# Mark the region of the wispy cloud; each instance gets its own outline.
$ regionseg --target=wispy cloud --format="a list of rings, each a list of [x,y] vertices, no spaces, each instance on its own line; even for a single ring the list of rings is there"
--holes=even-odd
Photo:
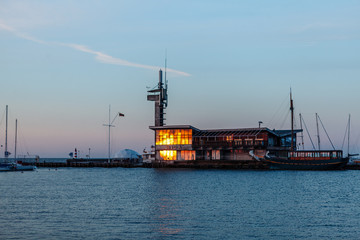
[[[124,66],[140,68],[153,70],[157,70],[162,67],[149,65],[140,64],[132,62],[111,56],[101,52],[93,50],[83,45],[67,43],[51,42],[44,41],[28,35],[19,31],[4,23],[0,21],[0,30],[8,31],[20,38],[35,42],[40,44],[51,45],[56,45],[68,47],[73,49],[79,51],[91,54],[95,56],[95,59],[102,63],[109,64]],[[192,76],[188,73],[177,70],[168,68],[167,71],[168,72],[183,76]]]
[[[28,40],[38,43],[43,44],[48,44],[47,42],[40,40],[36,38],[30,36],[24,33],[20,32],[13,28],[5,24],[0,21],[0,30],[4,30],[12,33],[18,37]]]
[[[111,56],[98,51],[95,51],[85,46],[76,44],[70,44],[60,43],[61,45],[70,47],[76,50],[88,53],[95,55],[95,57],[98,61],[109,64],[119,65],[133,67],[142,68],[144,69],[157,70],[161,67],[157,66],[154,66],[141,64],[130,62],[129,61],[117,58]],[[191,75],[185,72],[180,71],[172,69],[167,69],[167,72],[170,72],[178,75],[187,76],[191,76]]]

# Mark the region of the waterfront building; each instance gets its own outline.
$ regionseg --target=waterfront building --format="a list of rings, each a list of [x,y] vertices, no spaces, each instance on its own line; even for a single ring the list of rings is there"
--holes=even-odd
[[[178,161],[201,160],[253,160],[258,156],[264,156],[267,151],[289,150],[291,146],[291,130],[271,130],[267,128],[250,128],[201,130],[189,125],[166,125],[164,126],[152,126],[149,128],[155,131],[155,157],[156,161]],[[296,144],[296,133],[294,139]],[[297,133],[302,130],[296,130]]]
[[[291,139],[292,135],[291,130],[271,130],[261,126],[259,121],[259,128],[218,129],[208,130],[201,130],[189,125],[165,125],[165,109],[167,108],[168,102],[166,71],[165,72],[165,80],[163,83],[162,72],[160,69],[159,74],[159,81],[155,88],[148,91],[147,100],[154,101],[155,107],[155,126],[150,127],[155,133],[155,161],[166,161],[168,164],[172,161],[219,160],[253,160],[264,156],[267,151],[273,151],[290,150],[291,146]],[[294,130],[293,141],[296,145],[296,133],[303,131],[301,130]]]

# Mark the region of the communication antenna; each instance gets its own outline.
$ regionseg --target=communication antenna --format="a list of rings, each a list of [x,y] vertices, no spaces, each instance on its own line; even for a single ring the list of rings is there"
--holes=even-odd
[[[168,97],[167,90],[168,86],[167,73],[167,49],[165,49],[165,75],[164,73],[165,81],[165,100],[166,100],[165,104],[165,108],[167,107],[168,103]]]
[[[165,81],[163,81],[163,72],[160,68],[159,73],[159,82],[156,88],[154,89],[146,91],[148,92],[147,99],[149,101],[154,101],[155,103],[155,126],[163,126],[165,118],[164,117],[165,112],[163,111],[167,108],[168,102],[168,96],[167,89],[168,85],[167,74],[167,51],[165,51]]]

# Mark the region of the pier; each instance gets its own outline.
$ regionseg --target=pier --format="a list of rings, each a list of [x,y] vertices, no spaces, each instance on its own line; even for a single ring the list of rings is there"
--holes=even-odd
[[[178,168],[201,169],[232,169],[255,170],[270,170],[269,166],[265,163],[260,161],[256,161],[250,160],[246,161],[242,160],[238,161],[230,160],[214,160],[192,161],[154,162],[150,163],[134,164],[130,162],[118,162],[114,161],[108,162],[104,159],[90,159],[92,160],[84,159],[75,161],[72,159],[70,159],[66,162],[23,162],[22,165],[31,165],[35,166],[39,168],[61,168],[65,167],[84,168],[92,168],[96,167],[101,168],[119,168],[117,167],[126,168]],[[360,165],[347,165],[343,170],[360,170]]]

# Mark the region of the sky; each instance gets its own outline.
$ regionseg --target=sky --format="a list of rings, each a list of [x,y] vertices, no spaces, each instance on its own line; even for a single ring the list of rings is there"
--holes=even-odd
[[[167,56],[167,76],[169,83],[169,104],[166,110],[166,124],[189,124],[200,129],[241,128],[257,127],[260,120],[263,126],[272,129],[288,129],[290,125],[289,114],[289,92],[291,87],[295,106],[296,118],[300,112],[314,141],[316,133],[315,113],[319,114],[328,134],[336,147],[341,149],[349,114],[351,114],[351,135],[350,148],[352,153],[360,151],[360,114],[358,106],[360,99],[360,2],[356,0],[302,0],[243,1],[233,0],[218,1],[212,0],[155,0],[151,1],[141,0],[51,0],[0,0],[0,144],[5,145],[5,106],[9,106],[8,144],[10,153],[14,151],[15,119],[18,119],[18,154],[66,158],[76,147],[84,157],[90,151],[91,157],[107,157],[108,128],[104,126],[109,120],[109,104],[111,121],[119,111],[126,117],[116,118],[111,129],[111,155],[126,147],[141,153],[144,148],[149,149],[154,140],[154,134],[149,128],[154,122],[154,103],[146,100],[147,90],[157,85],[159,68],[164,69],[165,55]],[[330,148],[330,143],[321,129],[322,148]],[[305,145],[310,148],[310,143],[305,133]]]

